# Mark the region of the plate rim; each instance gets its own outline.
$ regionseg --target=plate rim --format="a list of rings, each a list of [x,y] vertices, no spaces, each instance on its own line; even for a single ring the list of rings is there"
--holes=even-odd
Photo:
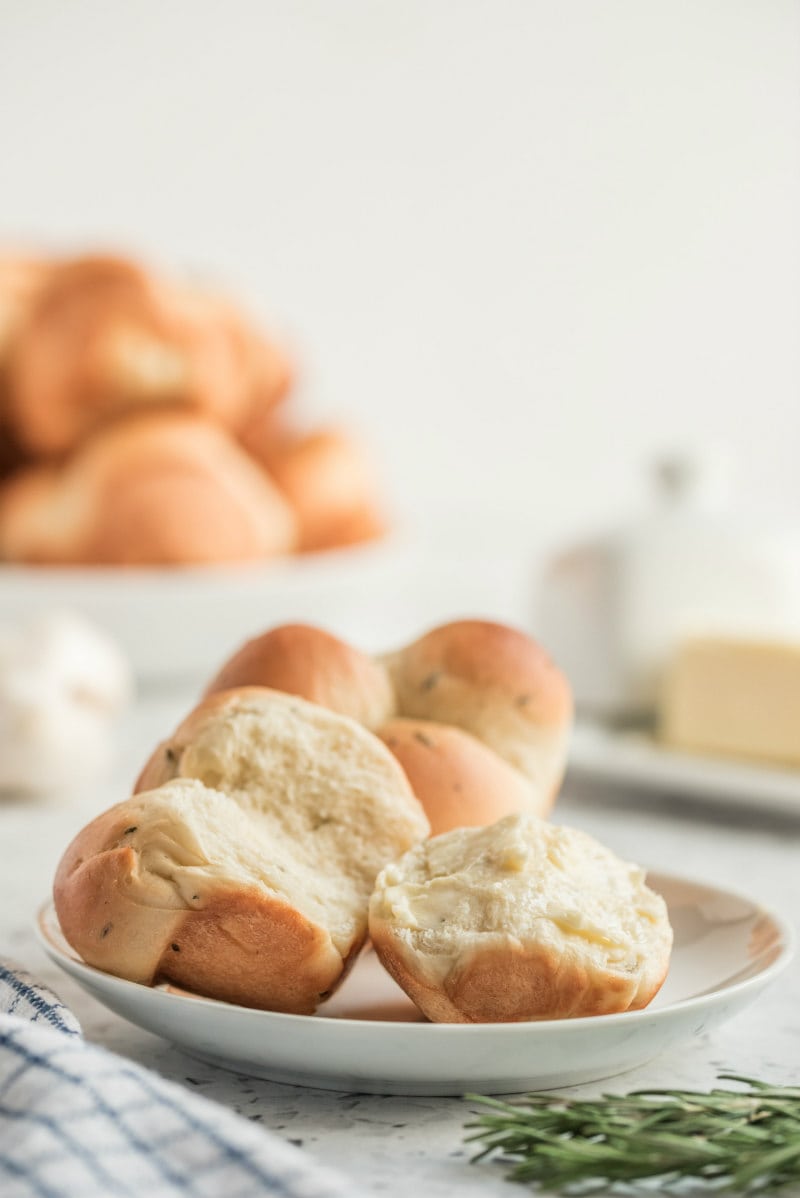
[[[87,964],[72,949],[67,953],[51,939],[45,926],[46,918],[51,917],[61,931],[52,894],[38,906],[33,926],[37,940],[50,959],[66,973],[86,974],[89,981],[95,975],[131,994],[152,996],[155,1002],[164,999],[177,1005],[190,1004],[193,1010],[201,1007],[230,1012],[255,1020],[264,1019],[291,1027],[308,1026],[309,1022],[322,1027],[346,1027],[366,1035],[384,1034],[390,1029],[414,1036],[449,1035],[473,1035],[489,1028],[493,1034],[516,1035],[544,1035],[556,1028],[567,1034],[577,1034],[591,1027],[614,1027],[622,1021],[626,1027],[645,1022],[666,1020],[676,1013],[705,1009],[723,996],[734,998],[770,984],[789,966],[797,951],[797,935],[793,923],[777,911],[746,894],[680,875],[653,870],[647,873],[654,883],[660,878],[674,883],[698,887],[716,895],[749,904],[757,914],[770,920],[779,932],[777,954],[771,962],[752,976],[655,1008],[649,1005],[639,1010],[555,1020],[537,1020],[506,1022],[457,1023],[352,1019],[319,1014],[307,1015],[248,1007],[201,995],[177,993],[125,979]]]

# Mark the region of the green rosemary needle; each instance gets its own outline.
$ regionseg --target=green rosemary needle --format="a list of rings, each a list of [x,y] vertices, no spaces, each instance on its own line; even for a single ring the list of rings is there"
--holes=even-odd
[[[467,1141],[483,1144],[474,1161],[496,1154],[512,1165],[508,1175],[511,1180],[530,1183],[564,1194],[579,1186],[581,1194],[606,1190],[614,1184],[656,1180],[665,1185],[685,1179],[707,1183],[713,1193],[768,1194],[800,1182],[800,1087],[774,1086],[747,1078],[721,1074],[719,1080],[740,1083],[745,1090],[714,1089],[709,1092],[646,1089],[623,1096],[605,1095],[598,1099],[570,1099],[537,1093],[514,1105],[478,1095],[465,1096],[485,1109],[466,1125]]]

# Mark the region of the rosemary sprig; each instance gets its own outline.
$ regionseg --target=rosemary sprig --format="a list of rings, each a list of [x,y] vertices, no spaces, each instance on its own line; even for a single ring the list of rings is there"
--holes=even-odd
[[[679,1090],[641,1090],[622,1096],[605,1095],[595,1100],[568,1099],[546,1094],[530,1094],[522,1103],[513,1105],[478,1095],[465,1096],[486,1109],[465,1127],[473,1132],[465,1139],[483,1144],[474,1161],[498,1154],[511,1166],[508,1179],[539,1185],[560,1193],[570,1193],[577,1186],[582,1194],[608,1190],[613,1184],[657,1180],[664,1186],[686,1179],[704,1182],[712,1193],[771,1194],[793,1183],[800,1185],[800,1087],[777,1086],[733,1075],[721,1075],[719,1081],[732,1081],[747,1087],[744,1091],[718,1088],[705,1093]]]

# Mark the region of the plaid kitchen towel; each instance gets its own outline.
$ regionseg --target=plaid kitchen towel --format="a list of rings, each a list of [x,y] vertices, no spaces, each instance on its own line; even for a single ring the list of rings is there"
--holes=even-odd
[[[83,1040],[77,1020],[55,995],[17,967],[0,960],[0,1194],[5,1198],[168,1198],[255,1198],[262,1195],[284,1198],[358,1198],[358,1191],[350,1182],[310,1161],[302,1152],[236,1114],[149,1071]]]

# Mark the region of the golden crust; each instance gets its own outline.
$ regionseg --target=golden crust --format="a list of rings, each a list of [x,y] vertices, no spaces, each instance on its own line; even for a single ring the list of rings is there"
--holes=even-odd
[[[30,450],[47,456],[66,453],[99,423],[126,411],[178,405],[191,408],[231,426],[242,420],[251,401],[251,363],[242,352],[241,336],[224,317],[224,304],[200,293],[162,284],[130,260],[91,255],[55,265],[36,294],[16,332],[8,362],[10,415],[19,439]]]
[[[96,819],[75,838],[60,862],[54,885],[56,911],[65,937],[89,965],[150,986],[166,980],[202,995],[247,1006],[309,1014],[343,978],[347,964],[332,944],[329,932],[306,919],[288,903],[253,887],[209,889],[206,883],[197,897],[198,909],[150,906],[129,897],[130,882],[139,865],[135,852],[125,845],[125,831],[147,817],[141,801],[128,800]],[[348,960],[354,958],[363,943],[363,936],[354,941]]]
[[[480,741],[460,729],[431,721],[394,718],[377,728],[376,733],[398,760],[425,810],[431,824],[431,834],[436,835],[456,827],[482,826],[517,811],[530,811],[541,816],[548,813],[554,796],[538,793],[526,778]]]
[[[407,717],[441,722],[460,728],[483,741],[513,767],[525,775],[536,788],[543,804],[551,802],[561,783],[565,766],[567,741],[572,715],[572,695],[567,679],[536,641],[518,630],[489,621],[465,620],[438,627],[412,644],[383,658],[395,687],[397,713]]]
[[[183,912],[178,907],[141,905],[127,895],[138,870],[138,856],[126,842],[132,828],[137,827],[141,817],[141,806],[128,800],[113,807],[96,818],[76,835],[61,858],[54,882],[54,899],[61,928],[68,941],[90,965],[147,984],[154,983],[158,958],[152,946],[168,943],[183,918]],[[119,969],[119,960],[124,953],[125,969]]]
[[[387,673],[379,663],[327,632],[309,625],[291,624],[277,627],[247,642],[227,661],[206,688],[205,694],[246,686],[262,686],[296,695],[371,727],[385,720],[392,712],[393,698]]]
[[[476,951],[456,973],[437,986],[420,971],[419,964],[403,952],[390,926],[377,919],[370,918],[370,936],[381,963],[427,1018],[434,1022],[461,1023],[512,1022],[574,1018],[624,1012],[644,1008],[655,996],[667,975],[668,958],[661,960],[645,979],[590,967],[578,957],[562,955],[542,945],[521,945],[510,936],[506,944]]]
[[[461,688],[461,700],[465,707],[470,702],[483,705],[494,699],[513,706],[521,718],[535,725],[559,725],[572,716],[572,698],[568,680],[539,644],[523,632],[505,625],[483,620],[461,620],[437,627],[410,645],[388,658],[398,694],[398,706],[408,716],[428,718],[431,709],[444,700],[441,689],[444,684]]]
[[[189,913],[162,954],[157,976],[194,992],[241,1005],[299,1014],[313,1014],[319,1004],[340,986],[364,944],[364,933],[354,940],[345,958],[336,950],[327,931],[301,915],[291,904],[271,899],[256,891],[239,890],[214,896],[203,911]]]
[[[21,472],[0,495],[0,554],[12,560],[60,564],[157,564],[252,560],[288,551],[294,544],[295,524],[291,510],[265,475],[215,426],[195,416],[174,412],[134,417],[113,424],[95,434],[64,467],[44,466]]]
[[[250,435],[248,446],[267,469],[297,514],[300,531],[300,551],[311,551],[343,546],[377,538],[386,532],[386,523],[380,509],[377,484],[368,455],[353,438],[338,430],[322,430],[307,434],[278,433],[273,423],[267,423],[261,443]]]

